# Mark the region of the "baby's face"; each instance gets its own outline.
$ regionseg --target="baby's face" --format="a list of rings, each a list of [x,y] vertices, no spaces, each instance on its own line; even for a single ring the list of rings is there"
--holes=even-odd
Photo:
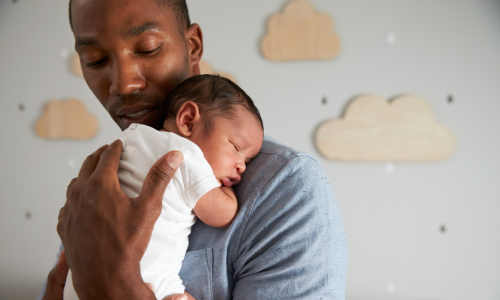
[[[213,169],[215,177],[220,181],[221,185],[229,187],[238,184],[241,179],[241,174],[245,171],[247,163],[257,155],[262,145],[263,137],[263,130],[258,120],[254,115],[243,108],[238,108],[236,112],[236,117],[232,120],[220,117],[216,117],[212,120],[213,126],[209,133],[205,133],[205,129],[193,131],[193,135],[187,139],[189,139],[200,147],[203,152],[205,157]]]

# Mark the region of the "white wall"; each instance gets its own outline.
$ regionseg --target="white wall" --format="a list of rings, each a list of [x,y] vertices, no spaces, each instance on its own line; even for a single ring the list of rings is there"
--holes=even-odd
[[[347,299],[500,299],[500,78],[500,1],[496,0],[364,0],[311,0],[318,9],[331,14],[342,43],[341,55],[334,60],[318,62],[273,63],[263,59],[259,51],[259,43],[265,32],[267,18],[284,7],[285,0],[222,0],[200,1],[188,0],[193,21],[201,24],[205,39],[205,57],[216,69],[231,72],[254,100],[262,113],[267,134],[317,158],[324,168],[338,200],[346,230],[349,251]],[[71,53],[73,41],[67,19],[67,0],[0,0],[0,141],[0,300],[33,299],[55,260],[59,242],[55,229],[59,208],[64,204],[66,186],[76,174],[85,157],[100,146],[117,138],[119,131],[82,80],[70,74],[66,53]],[[313,142],[314,129],[324,120],[339,117],[349,100],[362,93],[373,93],[389,98],[405,93],[416,94],[426,99],[435,111],[438,121],[454,131],[458,140],[457,152],[449,159],[438,163],[395,163],[393,173],[386,172],[386,163],[338,163],[323,159],[315,149]],[[101,128],[97,137],[89,141],[44,141],[34,134],[34,124],[47,100],[78,97],[99,120]],[[389,32],[397,37],[394,45],[387,42]],[[451,104],[446,101],[451,93],[455,101]],[[443,224],[448,229],[444,234],[439,230]],[[324,96],[329,100],[325,106],[321,101]],[[26,107],[24,111],[19,110],[20,103]]]

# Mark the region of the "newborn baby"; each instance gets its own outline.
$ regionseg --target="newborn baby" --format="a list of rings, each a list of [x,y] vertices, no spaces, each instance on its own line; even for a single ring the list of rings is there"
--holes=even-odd
[[[169,151],[178,150],[184,154],[184,160],[167,187],[163,198],[161,214],[155,225],[148,247],[141,261],[141,274],[144,281],[152,288],[158,300],[173,294],[184,294],[184,287],[178,274],[188,246],[188,237],[197,217],[207,225],[217,227],[226,227],[230,225],[238,210],[238,203],[232,187],[239,183],[248,162],[257,155],[262,145],[263,137],[263,124],[259,112],[248,95],[230,80],[214,75],[193,76],[180,84],[169,96],[169,106],[162,130],[158,131],[145,125],[133,124],[122,133],[123,151],[118,172],[121,188],[129,197],[138,197],[145,179],[151,167],[157,160]],[[67,283],[65,294],[65,299],[71,298],[69,293],[74,293]]]

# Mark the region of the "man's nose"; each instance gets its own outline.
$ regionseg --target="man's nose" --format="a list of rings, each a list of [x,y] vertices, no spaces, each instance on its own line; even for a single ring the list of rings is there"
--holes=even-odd
[[[110,95],[126,95],[136,90],[140,90],[146,88],[146,83],[141,71],[139,64],[134,63],[132,59],[123,58],[121,59],[117,59],[115,60],[110,73],[110,81],[111,83],[109,91]]]

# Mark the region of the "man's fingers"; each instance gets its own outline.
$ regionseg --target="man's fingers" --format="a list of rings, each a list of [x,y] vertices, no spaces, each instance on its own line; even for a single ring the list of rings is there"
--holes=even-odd
[[[69,267],[66,260],[65,251],[63,250],[60,255],[57,265],[51,270],[48,276],[47,281],[45,293],[42,300],[63,300],[63,294]]]
[[[108,176],[112,176],[116,178],[116,183],[118,183],[118,177],[117,172],[123,147],[121,140],[116,140],[108,146],[102,153],[95,169],[95,173],[109,178]]]
[[[141,201],[149,202],[150,205],[156,204],[160,204],[164,193],[167,186],[171,179],[174,175],[183,160],[183,156],[181,152],[177,151],[171,151],[159,159],[151,168],[144,182],[142,191],[138,198]],[[157,206],[161,209],[161,204]]]
[[[95,152],[88,156],[82,165],[78,177],[84,179],[84,180],[88,178],[94,171],[100,159],[101,154],[110,146],[108,145],[104,145],[95,151]]]

